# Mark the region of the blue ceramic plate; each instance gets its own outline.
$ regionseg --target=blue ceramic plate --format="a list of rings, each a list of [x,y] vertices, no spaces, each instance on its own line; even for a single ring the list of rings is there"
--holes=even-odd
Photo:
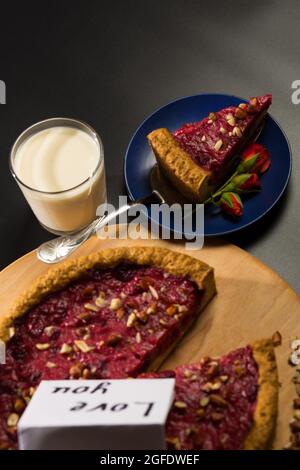
[[[146,139],[147,134],[156,128],[165,127],[172,131],[181,126],[183,123],[197,121],[207,116],[209,112],[237,104],[246,100],[234,96],[219,94],[201,94],[182,98],[165,105],[146,118],[136,131],[131,140],[127,149],[124,168],[126,185],[130,198],[134,200],[141,198],[151,193],[150,174],[152,168],[155,164],[155,159]],[[205,221],[204,231],[206,236],[213,236],[222,235],[237,231],[253,223],[264,216],[276,203],[282,195],[287,185],[291,171],[291,152],[287,138],[277,122],[268,114],[262,131],[257,142],[263,145],[270,151],[272,160],[270,169],[261,177],[262,191],[244,199],[244,215],[237,219],[233,219],[219,212],[216,214],[214,208],[209,204],[205,209]],[[158,219],[152,221],[159,223]]]

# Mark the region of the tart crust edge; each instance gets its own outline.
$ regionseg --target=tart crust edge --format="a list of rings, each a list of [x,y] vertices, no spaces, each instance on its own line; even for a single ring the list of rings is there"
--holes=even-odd
[[[254,421],[251,429],[247,436],[244,446],[244,450],[262,450],[267,448],[270,444],[271,439],[275,430],[278,407],[278,398],[279,386],[277,368],[273,343],[271,339],[255,341],[251,346],[253,352],[253,356],[258,366],[259,374],[259,388],[256,407],[254,414]]]
[[[38,277],[31,287],[26,290],[15,302],[7,314],[0,318],[0,337],[4,342],[10,340],[9,329],[15,319],[25,314],[29,310],[38,304],[45,297],[49,294],[63,288],[71,282],[79,278],[88,270],[96,267],[105,268],[113,267],[123,262],[134,263],[140,265],[153,265],[164,269],[172,274],[191,277],[204,292],[199,311],[209,302],[216,293],[216,289],[213,268],[201,261],[184,254],[166,248],[150,247],[122,247],[107,249],[85,256],[63,262],[57,268],[52,268],[45,274]]]
[[[198,203],[206,199],[213,189],[211,182],[211,172],[204,169],[195,163],[187,152],[181,148],[167,128],[153,130],[147,137],[150,145],[154,153],[158,165],[162,172],[179,191],[182,194],[191,201]]]

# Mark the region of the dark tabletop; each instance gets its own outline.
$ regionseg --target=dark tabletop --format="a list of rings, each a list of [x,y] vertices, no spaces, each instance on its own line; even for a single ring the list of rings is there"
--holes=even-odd
[[[243,232],[226,238],[249,251],[275,270],[299,291],[300,178],[299,139],[300,105],[293,105],[291,99],[291,83],[300,78],[300,5],[298,0],[236,0],[224,2],[158,0],[55,1],[47,2],[30,2],[10,1],[7,10],[1,11],[0,44],[0,79],[7,83],[7,103],[0,106],[0,191],[2,203],[0,215],[0,269],[50,237],[39,225],[9,173],[8,158],[10,147],[20,132],[36,121],[55,116],[75,117],[90,123],[100,134],[104,141],[109,201],[117,205],[119,194],[126,194],[123,178],[123,159],[129,139],[141,121],[156,108],[180,96],[209,92],[220,92],[246,97],[272,92],[273,96],[272,114],[280,123],[289,138],[293,153],[293,169],[291,181],[284,197],[264,220]]]

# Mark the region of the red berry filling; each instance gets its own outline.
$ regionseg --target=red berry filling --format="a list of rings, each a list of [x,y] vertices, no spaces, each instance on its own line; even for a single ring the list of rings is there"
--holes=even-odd
[[[216,178],[226,162],[240,151],[242,143],[248,139],[250,133],[254,131],[261,115],[271,105],[271,95],[265,95],[250,100],[248,104],[241,104],[240,107],[229,107],[214,113],[198,122],[184,125],[174,132],[174,137],[182,148],[189,153],[195,162],[205,170],[214,171]]]
[[[217,359],[206,358],[195,364],[177,367],[175,371],[176,384],[175,389],[175,399],[166,424],[166,436],[168,449],[205,450],[218,449],[237,450],[242,449],[247,435],[252,427],[258,389],[258,369],[250,347],[244,347]],[[173,377],[174,373],[165,371],[161,373],[143,374],[143,377]]]

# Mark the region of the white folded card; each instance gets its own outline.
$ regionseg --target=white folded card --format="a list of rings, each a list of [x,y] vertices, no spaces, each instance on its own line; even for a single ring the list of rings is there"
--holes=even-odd
[[[42,381],[18,423],[19,444],[21,449],[96,449],[100,450],[135,449],[149,450],[154,449],[165,449],[165,422],[174,397],[175,379],[126,379],[122,380],[68,380]]]

